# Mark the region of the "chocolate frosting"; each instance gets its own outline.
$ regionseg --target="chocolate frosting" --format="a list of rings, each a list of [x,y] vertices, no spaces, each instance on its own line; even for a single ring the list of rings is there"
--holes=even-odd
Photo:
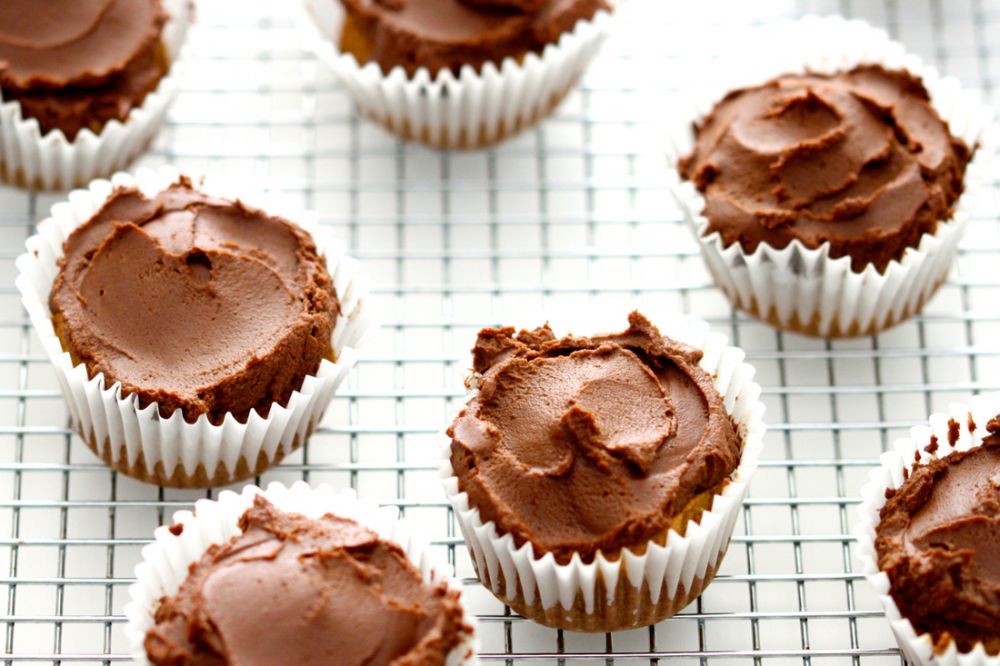
[[[702,352],[665,337],[638,312],[631,313],[627,331],[617,334],[557,339],[547,326],[515,335],[513,328],[481,330],[473,354],[479,390],[450,428],[451,461],[461,489],[485,521],[494,521],[500,531],[512,534],[519,545],[530,540],[537,554],[552,553],[562,563],[577,553],[587,562],[600,550],[608,556],[661,537],[699,496],[719,490],[740,463],[741,442],[710,376],[698,364]]]
[[[478,69],[488,62],[498,64],[508,56],[519,58],[530,52],[541,52],[546,45],[558,41],[560,35],[573,29],[578,20],[589,20],[601,9],[610,10],[606,0],[342,0],[347,12],[347,20],[341,41],[343,50],[353,53],[362,63],[377,62],[385,72],[401,65],[411,76],[419,67],[426,67],[433,74],[448,68],[457,74],[464,64]]]
[[[460,645],[468,629],[463,624],[458,590],[449,589],[444,581],[427,585],[399,545],[379,539],[376,533],[348,519],[327,515],[317,520],[279,511],[260,495],[240,520],[241,533],[226,543],[210,547],[194,565],[175,595],[162,599],[144,644],[152,664],[271,666],[275,664],[366,666],[445,665],[447,654]]]
[[[340,307],[326,267],[309,235],[292,223],[234,202],[211,198],[195,190],[190,181],[185,178],[151,199],[134,189],[117,189],[104,206],[68,237],[49,301],[57,333],[75,363],[84,363],[91,377],[103,371],[107,386],[120,381],[125,394],[136,394],[142,406],[157,401],[164,417],[181,408],[188,421],[206,413],[212,422],[220,423],[228,411],[243,422],[253,408],[265,415],[273,403],[285,404],[307,374],[316,373],[323,358],[332,358],[331,335]]]
[[[835,74],[784,75],[759,86],[730,92],[695,128],[697,142],[691,154],[680,160],[679,169],[705,196],[709,232],[719,232],[726,247],[738,242],[746,252],[753,253],[761,242],[782,249],[795,239],[810,249],[829,241],[831,258],[850,256],[855,272],[872,263],[881,273],[892,259],[900,260],[907,249],[918,245],[923,234],[935,232],[938,222],[950,218],[963,188],[963,176],[971,152],[961,140],[953,137],[932,106],[921,80],[904,71],[890,71],[874,64]]]
[[[953,638],[962,652],[970,650],[981,642],[990,654],[1000,654],[1000,419],[995,419],[988,424],[989,433],[980,446],[917,466],[898,490],[887,491],[887,501],[881,512],[876,541],[880,569],[889,576],[892,596],[903,615],[909,619],[920,633],[930,633],[941,649]]]
[[[43,133],[61,128],[71,141],[84,126],[97,131],[110,119],[125,120],[130,109],[138,105],[166,72],[167,63],[159,37],[167,16],[158,0],[5,0],[0,5],[0,85],[4,100],[21,101],[24,116],[38,119]]]

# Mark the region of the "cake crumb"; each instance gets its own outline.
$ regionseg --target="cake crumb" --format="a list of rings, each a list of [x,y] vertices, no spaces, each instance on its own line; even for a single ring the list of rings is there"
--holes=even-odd
[[[960,435],[960,425],[954,419],[950,419],[948,423],[948,440],[950,445],[953,446],[958,442]]]

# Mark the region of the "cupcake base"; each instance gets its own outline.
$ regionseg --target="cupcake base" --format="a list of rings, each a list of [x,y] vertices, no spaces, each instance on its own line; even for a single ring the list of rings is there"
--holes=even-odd
[[[497,599],[509,606],[520,615],[551,628],[590,633],[602,633],[640,628],[657,623],[676,614],[696,600],[713,579],[727,552],[724,547],[716,562],[708,566],[704,576],[694,578],[688,590],[681,584],[672,596],[668,594],[665,583],[661,590],[658,602],[653,603],[648,583],[644,582],[639,589],[628,583],[624,570],[619,575],[612,600],[608,601],[606,582],[601,571],[597,574],[594,612],[587,613],[583,592],[578,592],[572,606],[567,610],[560,603],[546,609],[538,596],[529,604],[520,590],[510,599],[494,592]],[[506,588],[506,582],[501,570],[498,576],[500,590]],[[494,591],[487,583],[486,588]]]
[[[808,322],[802,322],[794,312],[788,321],[781,318],[776,307],[772,306],[763,314],[756,299],[752,300],[750,306],[744,311],[756,319],[784,331],[824,339],[841,339],[871,336],[893,327],[918,314],[933,297],[947,279],[943,278],[934,283],[932,287],[913,304],[908,304],[898,316],[894,312],[890,312],[885,322],[880,324],[873,322],[864,327],[855,319],[842,326],[839,317],[835,316],[825,329],[821,317],[817,312]]]
[[[513,124],[493,130],[485,123],[479,126],[478,132],[462,129],[454,140],[442,135],[435,136],[427,127],[414,131],[406,118],[397,123],[391,116],[379,116],[370,109],[358,106],[359,111],[368,118],[405,140],[418,142],[438,150],[474,150],[492,147],[536,125],[554,113],[571,91],[575,89],[582,75],[582,71],[563,89],[553,94],[547,103],[531,116],[516,119]]]
[[[214,473],[210,474],[204,465],[199,462],[193,473],[189,473],[181,466],[177,465],[169,475],[162,461],[157,461],[150,472],[144,454],[140,451],[136,459],[132,464],[128,464],[127,448],[124,444],[120,446],[116,456],[109,438],[105,438],[102,446],[98,447],[93,431],[88,435],[78,431],[88,448],[110,468],[135,479],[163,487],[193,489],[224,486],[238,483],[260,475],[281,462],[287,452],[279,448],[270,460],[263,450],[258,453],[256,462],[252,468],[242,456],[237,460],[235,468],[231,472],[221,461],[216,467]],[[302,438],[296,434],[287,453],[290,454],[297,450],[302,443],[311,437],[314,428],[310,425]]]
[[[37,173],[32,177],[27,176],[24,168],[8,168],[6,162],[0,157],[0,183],[33,191],[47,191],[85,187],[95,176],[81,170],[78,174],[67,179],[59,180],[53,180],[50,173]],[[133,149],[126,146],[124,152],[112,160],[112,168],[108,169],[106,173],[128,168],[141,156],[150,150],[162,120],[162,115],[159,120],[155,121],[151,134],[137,147]]]

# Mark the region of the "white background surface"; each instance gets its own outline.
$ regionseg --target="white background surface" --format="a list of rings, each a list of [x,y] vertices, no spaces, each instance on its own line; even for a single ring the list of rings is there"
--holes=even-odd
[[[958,268],[922,316],[877,337],[830,343],[781,333],[733,312],[704,271],[692,239],[661,184],[664,164],[656,149],[656,127],[705,79],[722,44],[753,25],[807,12],[849,14],[884,26],[913,51],[997,103],[1000,76],[1000,1],[830,2],[629,0],[614,36],[578,91],[544,124],[493,150],[446,154],[399,142],[353,112],[349,99],[311,55],[295,2],[203,0],[181,64],[181,96],[145,165],[173,162],[190,171],[220,172],[279,189],[334,227],[363,262],[384,326],[309,445],[260,480],[306,480],[355,486],[363,497],[400,505],[455,562],[459,576],[472,576],[467,554],[456,538],[434,470],[440,430],[461,403],[474,333],[484,325],[532,326],[593,316],[595,327],[624,326],[627,311],[638,307],[656,322],[682,310],[705,318],[747,350],[764,388],[771,431],[743,518],[720,576],[694,606],[653,628],[610,635],[563,634],[513,617],[470,578],[468,600],[480,614],[485,663],[596,664],[899,663],[891,636],[875,599],[850,556],[850,532],[858,491],[882,449],[927,414],[982,389],[1000,388],[1000,353],[998,196],[995,180],[967,234]],[[108,471],[70,431],[53,375],[29,328],[14,289],[14,259],[34,226],[60,194],[30,195],[0,188],[0,638],[8,663],[124,660],[120,613],[140,549],[154,527],[204,493],[161,490]]]

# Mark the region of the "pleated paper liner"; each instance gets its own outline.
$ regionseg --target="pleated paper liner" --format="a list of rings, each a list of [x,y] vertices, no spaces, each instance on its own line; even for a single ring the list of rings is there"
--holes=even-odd
[[[690,513],[698,518],[687,521],[682,530],[672,529],[657,539],[624,550],[611,559],[600,552],[587,564],[575,553],[568,564],[559,564],[551,553],[538,555],[529,541],[518,548],[511,534],[501,532],[492,521],[484,523],[478,510],[470,505],[467,493],[461,492],[450,462],[450,439],[445,434],[440,475],[480,580],[494,595],[519,613],[546,626],[585,632],[617,631],[650,625],[674,614],[692,602],[712,580],[721,565],[761,450],[765,429],[759,385],[753,381],[754,369],[744,362],[744,351],[728,345],[726,336],[712,332],[704,321],[678,318],[672,321],[657,322],[663,334],[704,351],[700,365],[712,377],[743,444],[740,464],[717,494],[698,498]]]
[[[678,115],[667,136],[666,155],[671,168],[667,184],[699,241],[702,256],[715,282],[738,308],[781,329],[828,338],[872,335],[917,314],[946,279],[957,254],[959,242],[989,171],[993,140],[989,130],[994,114],[973,92],[962,90],[957,79],[942,76],[880,31],[863,22],[835,17],[809,17],[796,21],[787,21],[753,31],[753,48],[744,60],[726,60],[727,69],[710,93],[691,100],[690,109]],[[888,69],[905,69],[923,79],[935,109],[948,124],[951,133],[978,148],[965,173],[965,190],[951,219],[941,220],[934,234],[925,234],[916,248],[909,248],[900,260],[893,260],[881,274],[871,264],[860,272],[852,270],[850,257],[830,259],[828,242],[813,250],[796,240],[780,250],[763,243],[749,254],[737,242],[725,247],[719,232],[709,232],[703,195],[676,171],[677,161],[693,148],[692,122],[705,115],[728,91],[761,83],[783,74],[809,71],[827,73],[846,70],[863,63],[879,64]]]
[[[527,53],[521,59],[506,58],[498,65],[489,62],[478,71],[470,66],[463,67],[457,76],[447,69],[432,76],[428,68],[421,68],[411,77],[399,66],[385,74],[377,63],[360,64],[353,54],[341,52],[338,46],[346,16],[340,0],[306,0],[307,9],[320,33],[315,41],[318,57],[329,66],[344,85],[361,112],[403,138],[417,141],[439,148],[478,148],[494,144],[531,126],[550,114],[575,86],[607,36],[613,16],[602,9],[590,20],[579,20],[573,30],[562,34],[557,42],[547,45],[541,53]]]
[[[91,180],[108,176],[126,167],[148,147],[164,122],[168,108],[177,94],[176,63],[192,18],[193,8],[190,0],[161,0],[169,18],[162,31],[163,46],[171,67],[154,89],[145,96],[141,105],[132,109],[125,121],[111,120],[96,134],[88,128],[82,129],[71,143],[60,129],[42,135],[37,119],[23,117],[21,106],[17,101],[3,101],[3,92],[0,88],[0,180],[15,185],[32,189],[66,189],[85,186]]]
[[[869,481],[862,489],[862,502],[858,509],[858,521],[855,527],[855,554],[862,564],[864,573],[877,592],[896,640],[907,661],[915,666],[1000,666],[1000,656],[989,656],[980,643],[971,652],[960,652],[954,640],[936,650],[931,634],[918,634],[912,623],[901,614],[890,593],[890,579],[878,567],[878,557],[875,545],[876,528],[880,521],[880,512],[886,501],[886,489],[901,487],[905,479],[904,473],[932,459],[943,458],[955,451],[964,451],[981,445],[982,439],[989,434],[986,430],[986,424],[1000,412],[1000,393],[978,395],[966,404],[953,404],[946,413],[936,413],[930,416],[928,424],[918,425],[911,429],[909,437],[897,440],[892,448],[880,456],[880,466],[871,472]],[[960,424],[957,440],[952,445],[950,420]],[[938,445],[932,454],[926,450],[932,436],[937,438]],[[971,432],[968,426],[971,422],[977,426]]]
[[[51,216],[39,224],[38,233],[27,240],[27,252],[18,257],[16,282],[25,307],[56,372],[75,429],[91,449],[112,468],[146,482],[175,487],[204,487],[230,484],[261,473],[303,444],[317,426],[335,393],[357,360],[357,348],[375,328],[366,308],[367,291],[356,260],[345,255],[345,246],[333,238],[329,229],[290,217],[312,235],[320,254],[324,257],[342,306],[331,337],[335,360],[323,360],[316,374],[307,376],[299,390],[293,392],[286,405],[272,404],[265,418],[253,410],[244,424],[228,413],[220,425],[211,424],[205,414],[189,424],[178,409],[168,418],[161,416],[156,402],[141,408],[135,395],[123,395],[119,383],[107,387],[103,374],[90,377],[84,364],[75,364],[54,331],[48,300],[66,238],[104,204],[116,186],[136,185],[149,196],[161,191],[178,179],[177,171],[166,166],[156,171],[142,169],[136,175],[118,174],[111,180],[94,180],[88,189],[71,192],[68,201],[53,206]],[[201,189],[225,198],[249,200],[206,183]]]
[[[129,587],[129,600],[124,611],[127,621],[125,632],[132,657],[137,664],[149,664],[143,644],[146,634],[154,623],[153,618],[162,598],[174,594],[188,575],[188,566],[198,560],[210,545],[223,543],[239,533],[238,520],[260,494],[280,510],[316,518],[329,514],[351,519],[377,532],[380,538],[394,542],[402,547],[411,563],[420,571],[425,582],[431,585],[445,579],[450,587],[460,590],[460,584],[448,575],[446,566],[436,561],[426,544],[406,522],[397,518],[396,511],[383,509],[359,500],[352,490],[337,490],[325,484],[312,488],[300,480],[289,487],[273,482],[265,490],[253,485],[245,486],[241,492],[222,491],[217,500],[198,499],[193,510],[174,513],[173,522],[184,526],[178,535],[167,526],[156,528],[153,542],[142,549],[142,561],[136,568],[136,582]],[[478,663],[475,619],[465,610],[462,622],[467,628],[462,641],[447,657],[447,666],[472,666]]]

